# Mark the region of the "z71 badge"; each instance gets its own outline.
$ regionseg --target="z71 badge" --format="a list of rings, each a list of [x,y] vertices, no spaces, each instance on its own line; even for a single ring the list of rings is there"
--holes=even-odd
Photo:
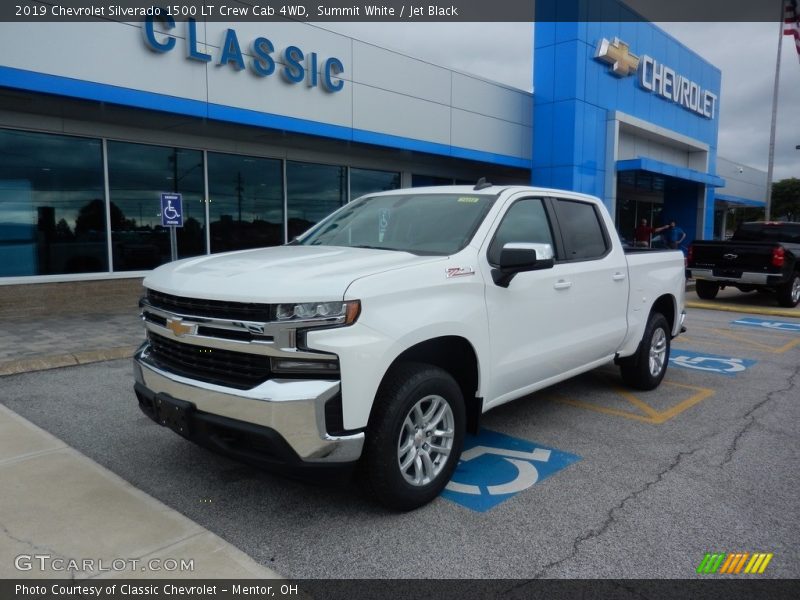
[[[465,276],[470,276],[475,275],[475,270],[471,267],[447,267],[446,270],[446,278],[451,278]]]

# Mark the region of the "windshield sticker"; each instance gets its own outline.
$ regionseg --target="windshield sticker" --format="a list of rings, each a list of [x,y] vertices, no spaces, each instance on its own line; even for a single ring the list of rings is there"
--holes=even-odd
[[[468,267],[450,267],[446,268],[446,278],[450,278],[475,275],[474,269],[470,266]]]
[[[460,203],[474,204],[479,202],[479,198],[477,197],[459,197],[457,201]]]
[[[378,241],[383,243],[384,239],[385,233],[388,228],[389,221],[390,215],[390,210],[386,208],[379,210],[378,217]]]

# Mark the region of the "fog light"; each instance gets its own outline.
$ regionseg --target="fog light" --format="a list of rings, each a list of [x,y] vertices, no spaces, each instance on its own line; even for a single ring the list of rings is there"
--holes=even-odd
[[[271,358],[271,368],[274,373],[294,373],[317,374],[338,374],[339,370],[339,365],[337,360],[312,360],[288,358]]]

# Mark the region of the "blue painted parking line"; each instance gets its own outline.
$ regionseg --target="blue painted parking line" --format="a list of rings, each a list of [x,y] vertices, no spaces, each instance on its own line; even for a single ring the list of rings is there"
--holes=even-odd
[[[671,365],[677,367],[713,373],[729,376],[736,376],[757,363],[755,360],[715,355],[711,354],[694,352],[681,349],[676,351],[673,347],[669,361]]]
[[[732,324],[737,325],[751,327],[788,332],[800,333],[800,323],[796,322],[790,322],[753,318],[748,317],[733,321]]]
[[[521,439],[484,429],[476,436],[467,436],[460,462],[442,497],[478,512],[485,512],[580,459],[579,456]]]

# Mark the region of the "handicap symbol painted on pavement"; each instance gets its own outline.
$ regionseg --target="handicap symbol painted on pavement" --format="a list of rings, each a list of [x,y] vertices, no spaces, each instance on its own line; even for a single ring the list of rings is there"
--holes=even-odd
[[[459,464],[451,480],[442,493],[443,497],[477,512],[485,512],[580,459],[579,456],[499,433],[484,429],[476,436],[467,436]]]
[[[672,366],[720,374],[728,376],[734,376],[744,371],[748,368],[756,364],[755,360],[698,353],[684,350],[677,350],[673,348],[669,361]]]
[[[796,322],[789,322],[752,318],[743,318],[732,322],[732,324],[737,325],[783,331],[788,332],[800,333],[800,323]]]

